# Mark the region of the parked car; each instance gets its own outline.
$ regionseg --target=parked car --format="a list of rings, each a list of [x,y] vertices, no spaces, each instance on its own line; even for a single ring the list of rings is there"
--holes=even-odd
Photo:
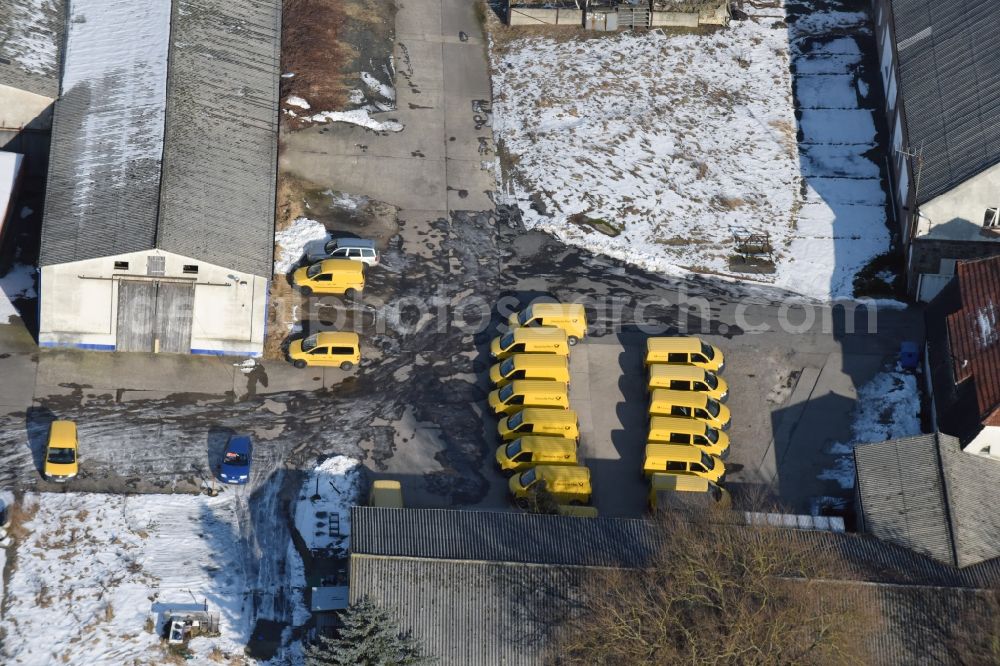
[[[229,440],[224,453],[220,471],[220,481],[231,484],[246,484],[249,479],[252,457],[252,445],[251,438],[247,435],[232,435]]]
[[[51,423],[45,458],[43,473],[44,477],[50,481],[65,482],[77,476],[79,471],[77,426],[73,421],[63,420],[58,420]]]
[[[344,259],[327,259],[309,266],[300,268],[293,273],[293,282],[306,297],[312,294],[342,294],[346,296],[351,296],[363,290],[365,282],[364,271],[364,265],[358,262]]]
[[[308,366],[330,366],[339,367],[344,370],[349,370],[360,362],[360,341],[358,333],[348,332],[321,332],[309,336],[305,339],[295,340],[289,344],[288,355],[289,359],[296,368],[304,368]]]
[[[323,253],[309,253],[306,258],[308,263],[313,264],[328,259],[348,259],[362,262],[370,266],[377,265],[380,261],[380,256],[373,240],[354,238],[336,238],[326,242]]]

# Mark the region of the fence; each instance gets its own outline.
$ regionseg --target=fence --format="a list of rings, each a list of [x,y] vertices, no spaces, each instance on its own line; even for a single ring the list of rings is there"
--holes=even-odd
[[[603,7],[591,7],[586,14],[586,28],[598,31],[612,31],[620,29],[659,27],[696,27],[700,25],[727,25],[729,19],[728,6],[724,4],[716,8],[709,8],[698,11],[672,11],[654,10],[650,12],[647,5],[621,5],[615,8]],[[508,22],[511,26],[542,25],[555,25],[579,27],[583,26],[583,11],[574,7],[563,8],[518,6],[509,6]]]

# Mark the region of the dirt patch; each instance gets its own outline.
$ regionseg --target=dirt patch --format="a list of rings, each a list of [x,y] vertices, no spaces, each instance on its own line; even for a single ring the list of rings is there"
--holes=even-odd
[[[589,228],[611,237],[616,237],[623,231],[623,227],[620,225],[602,218],[593,218],[581,213],[577,213],[568,218],[569,222],[580,226]]]
[[[282,72],[295,75],[282,78],[281,96],[297,95],[309,101],[313,107],[328,110],[344,109],[348,97],[344,82],[344,65],[352,59],[349,46],[341,40],[346,18],[342,0],[283,0],[282,52]]]
[[[374,110],[389,110],[395,108],[392,61],[394,16],[396,10],[394,0],[283,0],[282,60],[283,73],[281,92],[283,100],[293,95],[306,100],[311,108],[307,110],[284,102],[284,108],[298,115],[284,114],[283,118],[288,129],[298,129],[312,124],[308,117],[315,113],[363,108]]]

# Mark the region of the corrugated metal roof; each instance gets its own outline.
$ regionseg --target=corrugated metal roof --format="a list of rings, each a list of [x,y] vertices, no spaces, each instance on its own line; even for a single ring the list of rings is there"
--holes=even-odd
[[[654,546],[654,536],[647,520],[592,519],[510,512],[460,511],[429,509],[399,509],[357,506],[352,508],[352,552],[358,554],[489,561],[572,565],[637,566],[644,561]]]
[[[351,557],[351,601],[367,596],[389,611],[404,631],[412,631],[426,653],[443,666],[535,665],[543,663],[553,630],[580,600],[577,591],[586,569],[555,565],[534,565],[494,562],[420,559],[356,555]],[[989,611],[989,606],[982,592],[953,588],[829,581],[814,589],[829,607],[850,603],[875,610],[884,622],[868,635],[871,663],[888,665],[952,663],[953,633],[963,631],[963,619]]]
[[[649,520],[606,518],[590,519],[511,512],[487,512],[427,509],[398,509],[352,506],[351,550],[353,555],[585,566],[642,566],[653,551],[661,533]],[[970,587],[988,587],[1000,584],[1000,557],[961,569],[934,560],[922,554],[867,535],[789,529],[782,532],[789,540],[804,540],[835,553],[846,568],[843,573],[851,578],[873,582]]]
[[[543,663],[549,629],[568,610],[581,570],[565,567],[492,562],[391,558],[357,555],[351,558],[350,586],[352,603],[366,595],[391,613],[404,631],[411,631],[422,644],[424,652],[443,666],[526,666]]]
[[[1000,60],[1000,45],[995,38],[1000,25],[1000,0],[891,0],[898,57],[899,82],[911,150],[923,149],[923,156],[918,203],[923,203],[949,190],[967,179],[1000,162]]]
[[[55,104],[40,257],[42,266],[154,248],[155,244],[163,134],[170,0],[155,0],[138,13],[131,4],[101,0],[74,1],[66,43],[62,96]]]
[[[855,450],[859,490],[865,522],[872,534],[881,539],[927,554],[939,561],[963,567],[962,572],[968,578],[958,577],[963,584],[971,583],[979,573],[1000,568],[1000,513],[996,510],[1000,495],[1000,461],[962,451],[958,439],[942,434],[915,437],[859,446]],[[938,580],[950,571],[946,569],[923,580]],[[968,567],[985,563],[982,569]]]
[[[858,488],[867,529],[876,537],[920,552],[942,562],[955,563],[954,547],[948,514],[943,475],[938,455],[938,436],[933,434],[858,446],[854,450],[858,480]]]
[[[56,102],[40,265],[48,265],[157,248],[256,275],[271,276],[276,162],[281,0],[250,0],[234,3],[218,0],[157,0],[137,14],[131,5],[105,0],[81,0],[74,3],[67,45],[64,96]],[[117,58],[106,55],[108,45],[131,43]]]
[[[157,245],[163,249],[257,275],[271,276],[274,236],[274,200],[277,159],[281,5],[279,0],[174,0],[164,157]]]
[[[4,17],[0,25],[0,84],[27,91],[54,99],[59,95],[59,49],[62,42],[65,3],[61,0],[0,0],[0,16]]]
[[[1000,460],[963,452],[956,441],[941,441],[940,453],[945,475],[947,496],[958,559],[958,566],[965,567],[1000,558]]]
[[[961,308],[947,316],[948,337],[956,384],[971,378],[974,382],[981,421],[991,415],[1000,405],[1000,256],[974,261],[959,261],[956,267],[956,278],[961,301]]]

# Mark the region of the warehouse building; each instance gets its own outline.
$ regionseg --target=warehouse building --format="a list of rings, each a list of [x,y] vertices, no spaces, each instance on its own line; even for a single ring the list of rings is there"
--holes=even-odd
[[[152,0],[138,13],[132,3],[115,0],[75,0],[67,15],[60,97],[55,105],[40,258],[39,342],[41,346],[127,351],[260,355],[263,346],[268,286],[272,271],[279,81],[281,0]]]

